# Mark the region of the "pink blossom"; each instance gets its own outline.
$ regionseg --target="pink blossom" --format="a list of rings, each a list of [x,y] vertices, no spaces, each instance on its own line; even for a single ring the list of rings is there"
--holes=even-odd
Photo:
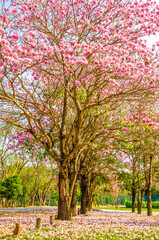
[[[75,81],[75,84],[78,88],[80,86],[80,82],[79,81]]]
[[[125,127],[120,128],[125,131],[127,131],[127,128]]]
[[[0,34],[3,34],[4,32],[4,28],[3,30],[0,26]]]

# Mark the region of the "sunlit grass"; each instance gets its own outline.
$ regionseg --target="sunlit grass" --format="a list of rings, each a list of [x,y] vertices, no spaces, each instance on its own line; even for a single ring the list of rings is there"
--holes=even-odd
[[[23,212],[9,213],[5,213],[1,215],[0,228],[0,239],[7,239],[5,240],[14,239],[20,239],[27,240],[31,239],[38,240],[76,240],[74,239],[83,240],[105,240],[109,239],[118,240],[128,239],[143,240],[155,240],[159,239],[159,224],[158,213],[154,214],[154,216],[149,217],[144,213],[141,215],[129,213],[120,212],[120,214],[108,212],[91,211],[84,215],[78,215],[74,217],[69,221],[54,220],[52,226],[50,223],[50,215],[58,213],[56,209],[44,209],[46,210],[34,211]],[[16,222],[21,223],[22,227],[22,231],[20,236],[13,237],[13,230]],[[36,217],[41,217],[42,222],[40,230],[35,229],[36,221]]]
[[[115,210],[131,211],[133,210],[130,208],[128,208],[124,206],[117,207],[113,206],[103,206],[95,207],[95,206],[92,208],[100,209]],[[159,212],[159,209],[152,209],[152,212]],[[142,211],[145,211],[143,212],[147,211],[147,208],[142,208]],[[135,208],[135,211],[137,211],[137,208]]]

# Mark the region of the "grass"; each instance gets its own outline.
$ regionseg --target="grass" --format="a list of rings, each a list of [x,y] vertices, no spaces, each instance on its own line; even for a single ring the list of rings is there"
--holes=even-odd
[[[155,240],[159,239],[159,230],[151,227],[145,231],[137,231],[127,230],[123,227],[110,227],[109,231],[103,231],[103,233],[99,232],[91,231],[86,232],[88,233],[82,233],[82,232],[76,235],[76,238],[71,230],[68,236],[65,235],[63,238],[63,236],[55,237],[53,238],[52,236],[45,236],[45,234],[47,235],[48,229],[44,229],[41,231],[41,235],[37,230],[37,234],[34,234],[33,240],[53,240],[51,239],[57,240],[76,240],[74,239],[83,240],[89,240],[87,239],[96,240],[110,240],[108,239],[115,240],[124,240],[122,239],[128,240],[132,239],[139,240]],[[25,240],[29,240],[32,235],[33,231],[29,231],[31,232],[26,236],[25,234],[22,239]],[[11,238],[6,238],[4,239],[8,240]],[[18,238],[14,238],[12,239],[16,239]]]
[[[0,239],[11,240],[11,239],[20,240],[28,240],[32,239],[37,240],[100,240],[133,240],[131,239],[140,240],[159,240],[159,223],[158,214],[154,214],[153,216],[149,217],[145,214],[138,215],[136,212],[135,214],[122,212],[120,214],[110,213],[98,211],[91,211],[86,214],[82,215],[78,215],[74,217],[69,221],[54,220],[52,225],[50,222],[50,215],[58,213],[56,209],[42,209],[44,210],[36,211],[3,213],[1,216],[0,227]],[[17,222],[22,223],[22,230],[21,235],[17,237],[13,236],[13,230]],[[37,216],[42,219],[40,229],[35,229],[36,221]],[[109,206],[105,209],[115,209],[117,208]],[[119,206],[119,209],[125,209],[127,208]]]
[[[132,211],[131,210],[133,209],[129,208],[125,207],[126,206],[121,206],[116,208],[115,206],[100,206],[98,207],[94,207],[92,208],[100,209],[115,210]],[[159,209],[152,209],[152,212],[159,212]],[[147,211],[147,208],[142,208],[142,211]],[[137,207],[135,210],[137,211]]]

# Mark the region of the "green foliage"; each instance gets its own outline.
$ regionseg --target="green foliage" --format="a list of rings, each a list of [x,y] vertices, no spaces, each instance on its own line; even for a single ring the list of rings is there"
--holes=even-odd
[[[81,190],[79,186],[78,185],[77,192],[77,201],[79,205],[81,201]]]
[[[159,208],[159,201],[156,201],[152,202],[152,208],[157,209]],[[132,208],[132,201],[125,201],[125,206],[128,208]],[[147,207],[147,202],[144,202],[143,200],[142,207],[145,208]],[[137,207],[137,200],[135,203],[135,207]]]
[[[125,202],[125,206],[128,208],[132,208],[132,201],[130,201],[126,200]],[[135,202],[135,207],[137,207],[137,202]]]
[[[154,183],[152,186],[151,191],[152,195],[154,195],[159,194],[159,184],[158,183]]]
[[[152,208],[156,208],[159,209],[159,201],[156,201],[152,202]]]
[[[18,175],[14,175],[14,176],[9,177],[4,180],[5,181],[1,183],[0,188],[0,196],[3,197],[7,198],[8,199],[12,199],[23,194],[23,188],[21,184],[21,180]]]

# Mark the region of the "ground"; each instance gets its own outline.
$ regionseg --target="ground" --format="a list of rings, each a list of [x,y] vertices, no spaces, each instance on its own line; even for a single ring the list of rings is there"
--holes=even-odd
[[[26,212],[22,211],[18,212],[8,212],[0,213],[0,239],[13,239],[12,235],[15,223],[22,223],[22,232],[20,236],[15,239],[56,239],[54,240],[61,239],[65,240],[68,239],[72,240],[75,239],[87,240],[92,239],[112,239],[116,240],[129,239],[129,240],[134,239],[138,240],[141,239],[146,239],[150,240],[159,239],[159,213],[154,213],[153,217],[147,217],[145,213],[140,216],[135,213],[125,212],[114,212],[96,211],[92,211],[84,215],[80,215],[73,217],[71,221],[66,221],[54,220],[53,225],[49,224],[50,215],[56,214],[56,209],[52,209],[48,208],[48,209],[28,211]],[[35,230],[35,225],[37,216],[42,218],[42,225],[40,230]]]

